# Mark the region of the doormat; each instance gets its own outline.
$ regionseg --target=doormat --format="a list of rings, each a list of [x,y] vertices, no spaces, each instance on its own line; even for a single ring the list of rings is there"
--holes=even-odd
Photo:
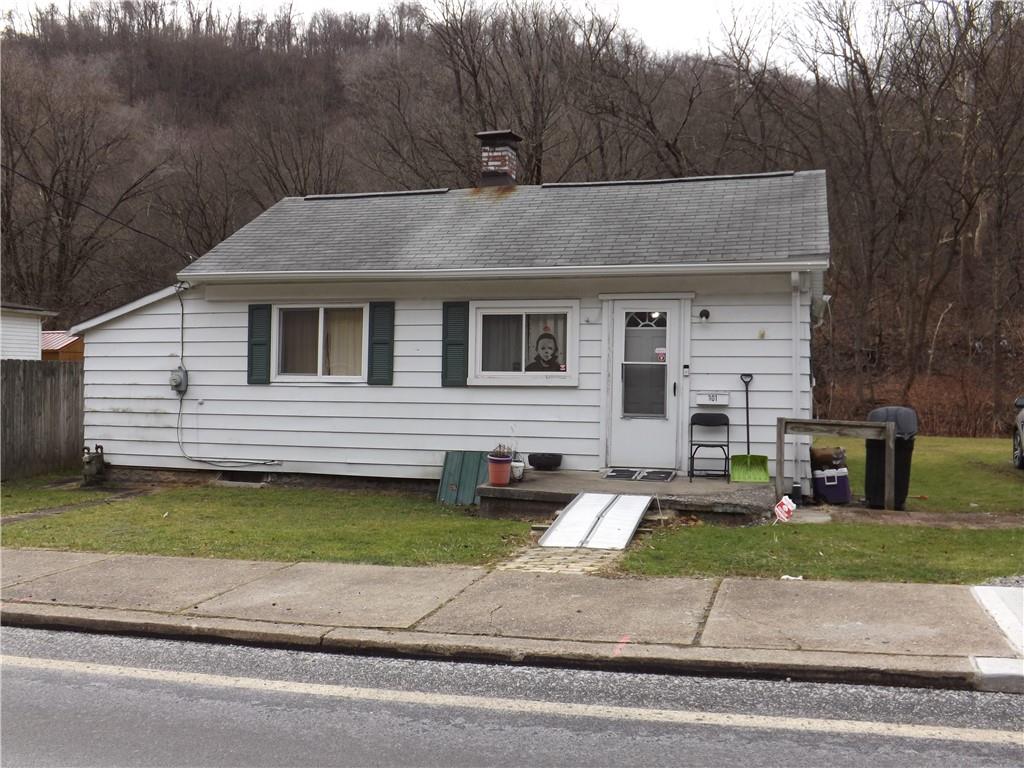
[[[632,480],[637,481],[652,481],[669,482],[675,477],[676,473],[674,470],[651,469],[611,468],[604,474],[604,479]]]
[[[667,482],[672,480],[675,476],[676,472],[673,470],[646,470],[641,472],[639,476],[634,479],[649,481],[658,481]]]
[[[610,468],[604,476],[604,479],[634,480],[640,471],[635,469],[621,468]]]

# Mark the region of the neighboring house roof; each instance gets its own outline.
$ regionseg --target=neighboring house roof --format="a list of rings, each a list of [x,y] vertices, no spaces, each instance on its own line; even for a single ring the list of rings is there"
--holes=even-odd
[[[195,283],[236,280],[397,277],[534,276],[565,274],[667,273],[675,270],[713,272],[742,267],[747,271],[825,269],[828,265],[829,243],[825,171],[808,171],[650,181],[553,184],[374,194],[326,195],[284,199],[180,272],[178,278]]]
[[[70,335],[67,331],[58,330],[54,331],[42,331],[41,350],[59,350],[78,340],[78,336]]]
[[[110,321],[135,310],[174,295],[177,290],[177,286],[170,286],[145,296],[73,326],[68,330],[69,334],[78,335],[89,329]]]
[[[0,304],[0,310],[10,312],[22,314],[35,315],[42,317],[55,317],[59,312],[47,310],[43,308],[31,306],[6,303]]]

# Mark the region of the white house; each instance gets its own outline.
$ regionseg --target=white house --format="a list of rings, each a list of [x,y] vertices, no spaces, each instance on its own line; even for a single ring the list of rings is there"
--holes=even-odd
[[[521,452],[561,452],[566,469],[594,470],[610,466],[687,468],[689,417],[699,410],[723,411],[730,417],[733,453],[746,453],[742,373],[751,373],[751,452],[773,456],[777,416],[811,417],[810,306],[830,260],[824,171],[622,182],[515,185],[515,134],[489,131],[483,138],[484,172],[480,188],[286,198],[179,273],[180,283],[70,329],[85,336],[85,438],[103,444],[108,461],[119,466],[171,468],[245,467],[270,471],[438,479],[447,450],[488,450],[499,442],[515,444]],[[810,474],[802,455],[797,475]]]
[[[42,360],[42,322],[47,318],[56,316],[56,312],[48,311],[42,308],[4,303],[0,307],[0,359]]]

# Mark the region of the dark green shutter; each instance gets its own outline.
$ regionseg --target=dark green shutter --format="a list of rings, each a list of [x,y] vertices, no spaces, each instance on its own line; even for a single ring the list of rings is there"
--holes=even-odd
[[[442,386],[466,386],[468,376],[469,302],[444,302],[443,307],[442,352]]]
[[[393,302],[371,302],[369,306],[369,354],[367,383],[373,385],[391,385],[393,381],[394,333],[394,318],[395,306]]]
[[[249,384],[270,384],[271,315],[272,309],[271,304],[255,304],[249,305],[248,328],[248,363],[247,380]]]

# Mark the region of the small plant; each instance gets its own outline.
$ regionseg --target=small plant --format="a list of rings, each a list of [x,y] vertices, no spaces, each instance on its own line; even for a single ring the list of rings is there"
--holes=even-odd
[[[513,457],[514,450],[507,445],[499,443],[495,448],[490,451],[488,455],[492,458],[509,459]]]

